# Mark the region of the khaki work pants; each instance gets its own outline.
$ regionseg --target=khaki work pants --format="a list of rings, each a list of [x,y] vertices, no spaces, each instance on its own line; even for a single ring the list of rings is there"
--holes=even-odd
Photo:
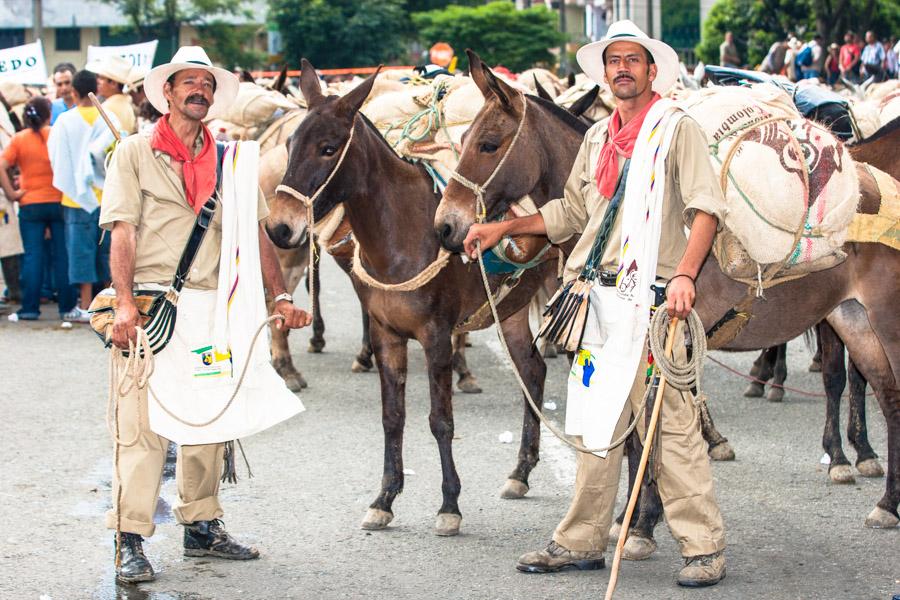
[[[119,440],[128,444],[139,433],[137,441],[133,446],[119,446],[118,476],[113,467],[112,508],[106,515],[106,528],[117,529],[116,508],[119,485],[123,487],[120,502],[121,531],[150,537],[155,531],[154,518],[169,441],[153,432],[149,427],[147,390],[132,389],[125,397],[119,399]],[[179,501],[173,510],[178,523],[183,523],[220,518],[224,514],[217,498],[224,457],[224,443],[215,444],[178,446],[176,480]]]
[[[667,524],[685,557],[712,554],[725,548],[722,517],[715,499],[706,442],[702,439],[699,422],[699,412],[692,395],[667,386],[664,392],[660,424],[660,467],[658,486]],[[556,529],[552,539],[572,551],[604,551],[607,546],[620,477],[623,449],[621,445],[609,451],[606,458],[578,452],[575,492],[568,512]],[[616,427],[613,439],[618,439],[628,427],[632,416],[639,410],[646,388],[646,357],[638,367],[633,386]],[[683,327],[679,324],[674,347],[676,359],[684,360],[686,354]],[[637,426],[643,439],[646,424],[643,415]]]

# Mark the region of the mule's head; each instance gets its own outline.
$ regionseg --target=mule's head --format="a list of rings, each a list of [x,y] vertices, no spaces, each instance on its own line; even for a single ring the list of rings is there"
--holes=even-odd
[[[316,194],[336,169],[343,151],[350,138],[357,113],[369,94],[378,72],[342,97],[323,95],[314,67],[304,58],[301,68],[300,87],[310,111],[287,141],[287,168],[281,184],[309,198]],[[303,244],[308,236],[307,209],[299,197],[287,191],[279,190],[270,205],[270,213],[265,228],[275,244],[282,248],[292,248]],[[337,173],[313,202],[313,214],[316,221],[321,220],[344,199],[341,177],[352,169],[348,159],[339,167],[348,171]]]
[[[537,154],[530,150],[526,124],[514,149],[509,153],[510,146],[524,116],[524,96],[502,80],[483,64],[477,54],[468,49],[471,77],[484,96],[485,103],[463,138],[462,151],[456,172],[475,184],[485,184],[505,156],[505,161],[484,192],[485,214],[490,218],[505,212],[511,203],[528,194],[536,183],[539,172]],[[434,227],[443,247],[455,252],[461,251],[468,229],[476,220],[476,198],[472,190],[454,179],[448,183],[435,216]]]

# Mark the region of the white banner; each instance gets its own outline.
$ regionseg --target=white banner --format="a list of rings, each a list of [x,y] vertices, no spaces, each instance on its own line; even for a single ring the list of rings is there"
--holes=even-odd
[[[152,41],[128,45],[116,46],[88,46],[87,59],[88,63],[98,60],[109,55],[119,55],[129,60],[136,72],[140,72],[146,74],[152,67],[158,43],[158,39]]]
[[[6,49],[0,50],[0,79],[13,81],[23,84],[46,84],[48,76],[41,40],[33,43]]]

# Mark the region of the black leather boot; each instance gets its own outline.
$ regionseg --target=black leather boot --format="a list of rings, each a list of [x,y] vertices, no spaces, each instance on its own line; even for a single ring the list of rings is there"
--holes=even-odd
[[[224,525],[221,520],[215,519],[210,521],[199,521],[184,525],[184,555],[191,557],[212,556],[220,558],[235,560],[249,560],[259,558],[259,551],[254,547],[242,545],[229,535],[224,529]]]
[[[118,551],[120,559],[119,565],[116,569],[116,579],[121,582],[128,583],[134,583],[151,581],[155,579],[155,573],[143,550],[142,545],[143,538],[137,534],[122,532],[118,546]]]

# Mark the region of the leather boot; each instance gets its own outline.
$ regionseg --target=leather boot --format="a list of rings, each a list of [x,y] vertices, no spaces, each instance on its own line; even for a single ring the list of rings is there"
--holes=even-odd
[[[142,537],[137,534],[121,532],[118,547],[118,551],[120,559],[119,565],[116,569],[116,579],[121,582],[128,583],[134,583],[151,581],[155,579],[155,573],[142,548]]]
[[[677,584],[686,587],[705,587],[715,585],[725,577],[726,572],[724,555],[721,551],[713,554],[690,557],[685,557],[685,565],[680,572],[677,578]]]
[[[224,525],[221,520],[215,519],[210,521],[199,521],[184,525],[184,555],[191,557],[211,556],[221,558],[235,560],[249,560],[259,558],[259,551],[254,547],[242,545],[229,535],[224,529]]]
[[[605,561],[602,551],[580,552],[569,550],[552,540],[545,549],[525,554],[519,558],[516,567],[519,571],[531,573],[547,573],[559,571],[565,569],[592,570],[605,568]]]

